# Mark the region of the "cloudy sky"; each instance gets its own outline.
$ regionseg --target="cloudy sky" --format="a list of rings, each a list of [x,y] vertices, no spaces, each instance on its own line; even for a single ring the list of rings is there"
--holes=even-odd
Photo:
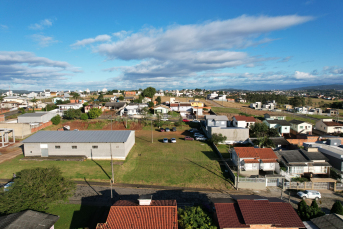
[[[175,1],[120,1],[91,1],[81,0],[37,1],[1,0],[0,5],[0,89],[13,89],[42,90],[46,88],[57,90],[113,89],[136,89],[151,86],[159,89],[208,88],[235,88],[255,90],[268,89],[284,89],[304,86],[326,84],[343,84],[343,27],[342,0],[321,1],[317,0],[262,1],[246,0],[204,1],[199,0]]]

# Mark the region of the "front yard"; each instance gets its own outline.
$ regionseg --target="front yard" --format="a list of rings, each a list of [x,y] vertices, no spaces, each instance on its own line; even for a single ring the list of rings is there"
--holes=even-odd
[[[136,130],[136,143],[125,161],[118,161],[114,166],[114,178],[116,183],[146,184],[155,185],[207,188],[226,189],[231,187],[228,180],[224,177],[222,169],[217,161],[218,157],[207,143],[196,141],[185,141],[184,138],[186,132],[184,128],[175,132],[158,132],[154,127],[153,132],[154,140],[151,144],[151,130]],[[65,176],[75,180],[100,181],[109,182],[111,175],[111,168],[110,161],[103,160],[91,161],[93,160],[81,161],[19,161],[24,156],[19,156],[11,160],[2,163],[0,167],[0,178],[5,179],[11,178],[12,174],[26,168],[56,166],[60,168]],[[176,138],[177,143],[162,143],[162,138]]]

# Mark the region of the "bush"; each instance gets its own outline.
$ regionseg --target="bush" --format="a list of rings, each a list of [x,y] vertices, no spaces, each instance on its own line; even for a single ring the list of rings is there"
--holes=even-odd
[[[302,177],[298,177],[290,179],[293,181],[291,182],[301,182],[302,183],[303,182],[307,182],[308,180],[308,178]]]
[[[98,117],[102,114],[102,110],[98,108],[94,108],[90,109],[88,113],[88,117],[91,119],[94,119]]]
[[[82,114],[81,110],[79,109],[70,109],[66,111],[65,110],[63,118],[65,119],[72,120],[76,119],[80,119],[80,118]]]
[[[80,118],[82,120],[87,120],[88,119],[88,115],[85,113],[83,113]]]
[[[212,143],[216,145],[219,143],[221,143],[227,140],[227,137],[222,135],[223,134],[212,134],[211,138],[209,139],[210,143]]]
[[[334,213],[338,214],[343,215],[343,209],[342,205],[340,201],[336,201],[333,205],[331,211],[329,212]]]
[[[189,229],[193,228],[210,229],[215,229],[217,228],[214,224],[212,219],[202,208],[198,206],[199,207],[186,207],[184,210],[180,208],[178,210],[178,215],[180,228]]]
[[[297,212],[302,221],[308,221],[313,218],[319,217],[325,215],[325,213],[319,209],[319,208],[315,200],[314,199],[312,203],[309,207],[303,199],[298,205],[298,210]],[[316,203],[313,203],[314,202]]]
[[[54,125],[58,125],[60,123],[61,119],[60,115],[58,115],[54,116],[51,120],[51,121]]]

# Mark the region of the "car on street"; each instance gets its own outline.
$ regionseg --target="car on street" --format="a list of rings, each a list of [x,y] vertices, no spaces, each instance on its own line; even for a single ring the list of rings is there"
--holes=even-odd
[[[166,131],[162,128],[160,128],[160,132],[164,132]]]
[[[313,199],[317,200],[321,198],[321,193],[317,191],[311,190],[304,190],[306,191],[301,191],[297,193],[298,196],[303,199]]]
[[[176,131],[176,127],[173,127],[172,130],[174,133]]]
[[[196,137],[195,140],[199,141],[203,141],[207,140],[207,138],[203,136],[198,136],[200,137]]]
[[[190,122],[190,120],[186,119],[181,120],[184,122]]]
[[[168,139],[166,138],[164,138],[163,141],[163,143],[168,143]]]
[[[168,128],[165,129],[166,132],[170,132],[170,129]]]
[[[185,140],[188,140],[193,141],[195,139],[189,136],[187,136],[186,135]]]
[[[176,143],[176,139],[175,138],[171,138],[170,142],[171,140],[171,143]]]
[[[194,122],[199,123],[200,121],[196,119],[195,119],[191,122]]]
[[[194,133],[194,137],[203,136],[205,136],[203,134],[199,133]]]

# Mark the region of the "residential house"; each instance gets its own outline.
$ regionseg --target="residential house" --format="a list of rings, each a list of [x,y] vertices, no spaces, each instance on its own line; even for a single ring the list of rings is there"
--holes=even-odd
[[[239,158],[239,168],[241,172],[241,175],[259,175],[259,170],[266,171],[275,171],[276,167],[278,164],[277,160],[278,158],[274,151],[270,148],[263,148],[243,147],[234,147],[232,154],[232,160],[237,167]]]
[[[256,103],[251,103],[250,106],[250,108],[259,109],[263,108],[262,107],[262,103],[260,102],[254,102]]]
[[[267,113],[265,115],[264,113],[264,118],[267,120],[286,120],[286,116],[275,115],[271,115]]]
[[[284,136],[286,134],[290,135],[290,128],[291,124],[287,121],[283,120],[264,120],[263,122],[270,128],[275,128],[281,136]]]
[[[124,94],[126,96],[136,96],[136,92],[134,91],[125,91]]]
[[[35,228],[40,229],[54,229],[54,225],[58,220],[60,218],[59,216],[45,213],[31,210],[26,210],[20,212],[14,213],[0,217],[0,228],[6,229],[15,228],[24,228],[31,229]]]
[[[156,97],[161,96],[165,96],[163,92],[162,90],[162,92],[158,92],[153,95]]]
[[[294,111],[295,109],[295,112],[300,113],[307,113],[308,112],[308,108],[306,107],[295,107]]]
[[[305,228],[305,226],[296,212],[290,203],[286,203],[280,200],[270,199],[265,198],[261,199],[251,199],[249,195],[247,198],[239,199],[230,203],[214,203],[215,213],[220,229],[239,228],[256,228],[273,229],[278,228],[282,229],[295,228]]]
[[[105,110],[105,106],[100,105],[96,104],[89,104],[91,105],[84,106],[84,112],[87,113],[91,110],[90,109],[94,108],[101,109],[103,113]]]
[[[113,110],[117,112],[121,112],[127,105],[127,103],[125,102],[106,102],[105,105],[105,109],[108,110]]]
[[[142,114],[142,110],[145,108],[148,108],[148,105],[146,104],[141,104],[137,103],[135,104],[129,104],[124,108],[124,112],[128,115],[137,115]]]
[[[60,108],[59,109],[61,112],[64,111],[71,109],[79,109],[83,107],[84,106],[80,103],[67,103],[69,104],[64,104],[56,105]]]
[[[111,206],[105,223],[98,223],[96,229],[112,229],[135,228],[151,228],[176,229],[178,228],[178,224],[177,205],[176,200],[152,200],[151,195],[144,195],[139,198],[138,201],[120,200],[116,202]]]
[[[51,120],[51,118],[52,118],[57,115],[57,109],[52,111],[47,112],[43,112],[27,113],[18,116],[18,123],[45,123]]]
[[[191,113],[195,115],[202,116],[203,114],[203,107],[192,107],[192,112]]]
[[[317,227],[306,227],[313,229],[313,228],[324,229],[332,228],[333,229],[337,229],[342,228],[343,222],[343,216],[335,213],[330,213],[332,214],[327,214],[322,216],[311,219],[311,222]]]
[[[320,108],[314,108],[310,109],[310,112],[314,113],[312,114],[317,114],[321,115],[322,113],[322,109]]]
[[[193,110],[193,108],[191,104],[192,103],[171,103],[170,105],[170,109],[171,111],[175,111],[180,112],[181,115],[184,116],[187,114],[192,114]]]
[[[294,150],[287,150],[277,151],[278,157],[279,157],[279,161],[282,165],[286,167],[286,173],[292,177],[297,176],[308,176],[312,177],[312,175],[325,175],[329,176],[330,172],[330,168],[329,159],[320,152],[315,148],[312,148],[307,151],[302,149]]]
[[[22,141],[24,144],[24,154],[26,157],[35,156],[47,157],[52,156],[85,156],[90,159],[108,159],[125,160],[128,154],[135,143],[135,131],[121,130],[115,131],[40,131],[34,134]]]
[[[237,98],[235,101],[239,103],[246,103],[246,100],[241,98]]]
[[[207,95],[207,99],[212,100],[216,98],[217,96],[218,98],[218,94],[215,92],[212,93]]]
[[[284,104],[284,108],[287,110],[288,110],[292,109],[292,105],[286,104]]]
[[[160,113],[161,114],[168,114],[169,110],[170,110],[169,107],[168,107],[164,105],[158,105],[153,108],[154,110],[154,114]]]
[[[117,97],[113,95],[104,95],[103,98],[105,99],[109,99],[111,101],[116,101],[116,99]]]
[[[223,143],[227,144],[244,143],[245,143],[248,141],[249,137],[249,129],[247,128],[233,127],[213,126],[207,126],[207,132],[210,137],[214,134],[221,134],[227,138],[225,142]],[[220,123],[223,121],[216,121],[216,123]]]
[[[227,127],[228,125],[228,121],[229,121],[227,116],[210,115],[205,115],[206,128],[211,126],[222,127]]]
[[[194,99],[196,100],[189,100],[189,102],[190,102],[192,107],[204,107],[204,103],[199,101],[199,99]]]
[[[291,128],[290,133],[294,135],[301,134],[305,134],[312,135],[312,124],[310,124],[310,123],[298,120],[292,120],[288,122],[291,124]]]
[[[124,97],[124,101],[129,102],[133,102],[133,101],[135,98],[136,97],[126,96]]]
[[[142,103],[148,103],[152,101],[151,98],[147,97],[145,97],[142,99]]]
[[[339,110],[337,109],[330,109],[330,116],[335,116],[339,114]]]
[[[277,150],[281,150],[279,149],[286,150],[290,150],[295,147],[297,147],[298,146],[293,146],[283,137],[270,137],[269,139],[273,142],[274,146],[275,147],[271,147],[274,151]],[[255,144],[258,139],[259,138],[250,138],[249,141],[250,143]]]
[[[216,101],[227,101],[226,96],[227,95],[221,94],[223,95],[219,95],[212,100]]]
[[[316,129],[326,133],[339,133],[343,132],[343,124],[341,123],[335,122],[331,119],[321,119],[316,122]]]
[[[242,116],[233,116],[233,119],[232,124],[234,127],[249,128],[250,128],[251,125],[255,124],[256,120],[254,117]]]
[[[227,103],[228,102],[234,103],[236,101],[233,99],[227,99]]]

